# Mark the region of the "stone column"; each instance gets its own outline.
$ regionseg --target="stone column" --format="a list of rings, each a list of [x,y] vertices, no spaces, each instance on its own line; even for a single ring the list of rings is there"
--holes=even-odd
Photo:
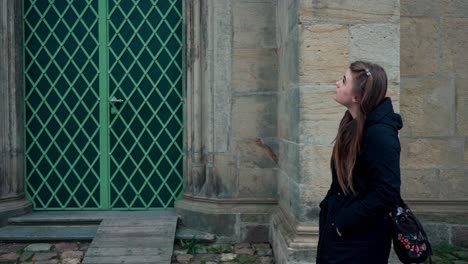
[[[276,172],[275,137],[277,132],[276,119],[276,68],[274,0],[245,0],[241,1],[223,0],[185,0],[186,43],[185,122],[184,159],[184,194],[175,206],[185,225],[197,229],[215,233],[220,241],[264,241],[269,239],[269,214],[276,205]]]
[[[24,190],[24,141],[23,137],[24,131],[23,108],[22,59],[22,19],[21,0],[4,0],[0,2],[0,226],[6,225],[8,217],[26,213],[31,210],[31,203],[25,199]]]

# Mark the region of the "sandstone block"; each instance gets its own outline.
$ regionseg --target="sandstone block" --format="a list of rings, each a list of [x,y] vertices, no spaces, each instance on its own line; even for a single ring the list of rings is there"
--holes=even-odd
[[[400,83],[400,24],[358,24],[350,27],[350,42],[349,59],[351,62],[357,60],[364,60],[376,63],[382,66],[385,70],[388,77],[389,83]]]
[[[273,168],[277,167],[278,157],[278,152],[275,142],[270,142],[264,141],[259,139],[255,140],[246,140],[238,141],[236,147],[236,154],[238,158],[240,168]]]
[[[400,105],[405,128],[411,136],[450,136],[454,134],[455,113],[453,112],[453,108],[455,101],[455,91],[448,79],[413,79],[405,78],[402,82]]]
[[[232,87],[236,93],[237,92],[272,91],[277,89],[277,83],[278,79],[277,70],[277,55],[274,49],[234,49],[233,62],[232,83]]]
[[[276,120],[277,116],[277,110],[275,106],[277,105],[277,99],[276,95],[255,95],[251,96],[241,96],[233,98],[232,121],[232,128],[231,130],[235,138],[252,138],[275,137],[277,133],[277,124]]]
[[[222,191],[219,195],[221,197],[233,197],[237,191],[237,182],[236,167],[236,163],[235,158],[231,155],[226,155],[216,154],[214,157],[214,162],[213,175],[216,182],[211,183],[223,187],[219,189]]]
[[[438,17],[442,16],[447,17],[467,17],[468,11],[468,2],[461,0],[440,0],[436,1],[414,0],[400,0],[401,10],[401,16],[426,17]]]
[[[468,226],[464,225],[462,226],[453,226],[452,229],[452,243],[457,246],[466,247],[468,247]]]
[[[420,169],[443,168],[462,168],[463,164],[463,146],[464,148],[463,140],[459,139],[416,139],[412,140],[406,139],[402,139],[403,148],[407,147],[407,154],[402,151],[401,164],[402,168],[407,169]]]
[[[299,89],[291,89],[279,93],[278,104],[278,136],[279,138],[298,143],[300,135],[299,131],[300,119],[300,100]]]
[[[300,83],[306,84],[319,83],[333,83],[346,71],[348,64],[348,27],[344,25],[323,24],[317,25],[304,25],[301,27],[300,40],[299,73]]]
[[[468,60],[468,35],[465,33],[468,32],[468,18],[447,18],[443,19],[442,26],[442,39],[443,45],[442,49],[443,53],[442,66],[442,70],[450,74],[454,73],[458,74],[462,74],[466,75],[468,72],[468,67],[466,63]]]
[[[239,169],[239,196],[254,197],[263,197],[276,198],[277,189],[276,178],[276,173],[274,169]]]
[[[320,1],[300,0],[299,13],[299,17],[302,23],[319,22],[350,23],[361,22],[395,22],[399,20],[400,12],[399,0],[393,0],[387,1],[381,0],[377,1],[369,0],[358,1],[346,0],[334,0]]]
[[[338,129],[339,123],[346,109],[334,101],[336,86],[334,85],[310,85],[306,86],[302,86],[300,92],[300,100],[299,105],[300,109],[300,121],[299,125],[300,129],[300,143],[309,144],[314,144],[327,146],[332,145]]]
[[[432,18],[422,18],[402,17],[400,26],[401,30],[401,38],[400,42],[401,56],[401,75],[432,75],[438,72],[438,58],[440,57],[438,44],[439,36],[439,24],[437,20]]]
[[[314,186],[314,188],[305,189],[312,200],[316,201],[325,195],[329,188],[331,183],[330,160],[332,154],[333,146],[306,145],[301,148],[301,155],[300,164],[302,181],[299,182],[305,185]]]
[[[275,34],[276,27],[275,26],[275,20],[276,12],[274,3],[270,1],[260,2],[245,2],[233,1],[233,24],[234,34],[233,39],[235,48],[242,47],[242,48],[261,47],[274,47],[276,43]]]

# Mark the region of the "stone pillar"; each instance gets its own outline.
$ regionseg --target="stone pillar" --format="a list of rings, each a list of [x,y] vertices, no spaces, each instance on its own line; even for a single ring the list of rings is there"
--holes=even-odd
[[[277,22],[277,39],[279,54],[279,104],[278,108],[280,152],[280,166],[278,176],[279,208],[272,218],[273,245],[277,263],[311,263],[315,261],[315,255],[318,239],[318,221],[319,209],[318,205],[330,187],[331,177],[329,165],[333,143],[340,120],[346,109],[333,100],[335,82],[343,76],[350,63],[356,60],[366,60],[380,64],[386,69],[389,79],[389,95],[393,100],[397,112],[399,108],[400,60],[400,9],[399,0],[357,1],[327,0],[290,0],[278,1]]]
[[[223,0],[185,0],[186,43],[185,124],[185,144],[184,193],[182,199],[176,203],[176,208],[186,226],[215,233],[220,241],[265,241],[269,239],[269,215],[276,206],[276,173],[277,169],[276,142],[277,124],[276,91],[277,87],[276,66],[274,0],[245,0],[241,1]]]
[[[31,210],[31,203],[25,199],[24,190],[24,149],[23,145],[24,123],[23,119],[22,64],[22,19],[21,0],[0,1],[0,122],[0,226],[6,225],[8,217],[25,213]]]

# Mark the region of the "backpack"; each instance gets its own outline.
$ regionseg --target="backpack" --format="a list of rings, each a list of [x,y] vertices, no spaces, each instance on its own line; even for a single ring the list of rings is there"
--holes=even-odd
[[[390,230],[393,242],[393,248],[400,261],[405,264],[414,263],[422,263],[429,258],[429,263],[433,263],[431,257],[432,253],[432,249],[427,236],[420,222],[410,209],[400,197],[400,206],[397,207],[395,211],[390,213]]]

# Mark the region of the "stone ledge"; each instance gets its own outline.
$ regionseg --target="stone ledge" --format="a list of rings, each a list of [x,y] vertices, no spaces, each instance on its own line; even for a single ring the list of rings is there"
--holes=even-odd
[[[8,219],[12,217],[23,215],[28,213],[32,211],[32,206],[31,202],[23,198],[22,199],[16,200],[10,200],[0,201],[0,227],[6,226],[8,223]]]

